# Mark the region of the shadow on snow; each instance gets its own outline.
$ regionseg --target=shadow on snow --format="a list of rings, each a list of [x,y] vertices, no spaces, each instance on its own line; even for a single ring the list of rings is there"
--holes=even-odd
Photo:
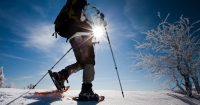
[[[15,101],[22,97],[30,91],[28,91],[18,97],[11,101],[7,104],[5,105],[9,105]]]
[[[30,96],[24,96],[24,98],[31,99],[37,100],[36,101],[29,104],[27,105],[46,105],[47,104],[48,105],[52,103],[53,102],[61,100],[61,96],[57,97],[47,96],[43,96],[34,95]]]
[[[51,97],[53,96],[43,96],[34,95],[30,96],[24,96],[24,98],[31,99],[37,100],[36,101],[29,104],[27,105],[47,105],[45,104],[49,105],[54,102],[58,101],[62,101],[61,98],[62,100],[62,96],[61,95],[57,96],[59,95],[55,96]],[[96,105],[101,101],[76,101],[72,100],[75,102],[77,102],[77,105]],[[70,101],[69,99],[68,101]]]
[[[190,101],[189,97],[180,96],[173,94],[168,93],[165,95],[167,95],[180,100],[184,102],[185,103],[189,104],[190,105],[199,105],[197,104],[191,100]]]

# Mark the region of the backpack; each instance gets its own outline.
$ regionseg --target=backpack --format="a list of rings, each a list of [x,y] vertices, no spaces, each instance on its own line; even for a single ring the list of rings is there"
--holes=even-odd
[[[82,10],[87,3],[87,1],[85,0],[68,0],[67,2],[61,10],[57,17],[56,18],[54,22],[55,26],[55,31],[52,36],[54,36],[54,34],[57,39],[57,34],[58,34],[62,37],[64,37],[68,39],[70,36],[66,34],[67,27],[69,26],[68,21],[72,19],[73,20],[77,22],[80,22],[80,19]]]

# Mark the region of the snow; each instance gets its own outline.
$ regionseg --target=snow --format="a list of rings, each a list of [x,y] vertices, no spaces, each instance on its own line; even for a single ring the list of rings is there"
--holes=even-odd
[[[34,90],[9,88],[0,88],[0,105],[98,105],[148,105],[200,105],[200,98],[198,97],[194,98],[190,98],[180,94],[169,91],[126,91],[124,92],[125,96],[123,99],[121,92],[120,91],[110,90],[96,90],[94,91],[100,95],[101,95],[105,96],[105,100],[101,102],[90,101],[88,102],[77,102],[72,100],[68,100],[68,98],[70,98],[79,94],[80,90],[70,90],[70,89],[66,92],[59,96],[39,96],[31,95],[27,94],[30,92],[41,91],[47,91],[47,89],[34,89]]]

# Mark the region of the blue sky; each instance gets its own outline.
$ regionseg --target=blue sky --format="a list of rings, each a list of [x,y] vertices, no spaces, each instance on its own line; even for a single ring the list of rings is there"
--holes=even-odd
[[[65,39],[60,37],[56,38],[51,36],[54,31],[54,25],[53,23],[60,10],[66,2],[66,0],[1,0],[0,3],[0,66],[4,66],[4,75],[8,79],[4,82],[8,83],[13,82],[16,88],[20,88],[27,87],[27,85],[37,83],[40,78],[70,49],[70,44],[65,42]],[[140,32],[155,29],[160,21],[157,15],[159,11],[163,19],[170,13],[168,20],[170,22],[176,22],[182,14],[190,19],[190,24],[200,19],[199,9],[200,1],[196,0],[142,0],[88,0],[88,2],[94,2],[98,5],[101,12],[105,14],[105,19],[107,20],[108,24],[107,28],[114,54],[122,84],[124,90],[144,91],[149,90],[155,90],[159,89],[159,85],[152,79],[143,77],[148,73],[132,71],[136,68],[134,67],[130,67],[134,59],[129,59],[131,52],[137,52],[134,48],[135,42],[131,40],[133,38],[141,42],[146,38]],[[121,90],[118,81],[117,76],[108,43],[106,37],[100,40],[100,44],[95,46],[96,60],[95,71],[96,71],[93,89],[112,90]],[[69,84],[65,84],[71,86],[71,89],[80,89],[82,81],[82,71],[70,76],[69,80]],[[52,71],[58,71],[66,66],[75,62],[75,60],[72,50]],[[36,88],[52,88],[54,86],[48,74],[37,86]]]

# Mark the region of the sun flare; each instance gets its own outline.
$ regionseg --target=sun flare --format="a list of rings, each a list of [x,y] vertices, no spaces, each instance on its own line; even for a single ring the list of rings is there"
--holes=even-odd
[[[104,27],[94,27],[93,29],[93,33],[94,35],[97,39],[101,37],[102,37],[103,33],[104,33],[103,28]]]

